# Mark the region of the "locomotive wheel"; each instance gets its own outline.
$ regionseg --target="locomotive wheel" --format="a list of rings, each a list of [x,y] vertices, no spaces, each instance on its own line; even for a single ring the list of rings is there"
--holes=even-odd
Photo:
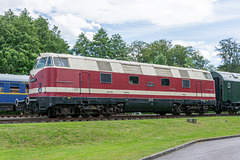
[[[203,115],[204,113],[204,111],[199,111],[199,113],[198,111],[199,115]]]
[[[193,113],[190,111],[186,111],[185,114],[189,116]]]
[[[80,116],[80,114],[72,114],[70,115],[72,118],[76,118]]]
[[[175,115],[180,115],[181,111],[181,105],[179,104],[174,104],[172,111],[172,114]]]
[[[162,115],[166,115],[166,112],[158,112],[158,114]]]
[[[80,115],[84,118],[87,118],[91,115],[84,113],[86,114],[82,114]]]
[[[47,117],[50,118],[56,118],[55,114],[54,116],[54,111],[50,108],[48,108],[47,113]]]
[[[236,113],[233,111],[229,111],[229,115],[230,114],[232,115]]]
[[[221,114],[221,112],[223,111],[220,110],[216,111],[216,114]]]
[[[180,115],[180,113],[174,112],[171,113],[174,115]]]
[[[103,114],[103,116],[107,118],[111,116],[111,114]]]
[[[91,114],[92,117],[99,117],[101,115],[99,114]]]

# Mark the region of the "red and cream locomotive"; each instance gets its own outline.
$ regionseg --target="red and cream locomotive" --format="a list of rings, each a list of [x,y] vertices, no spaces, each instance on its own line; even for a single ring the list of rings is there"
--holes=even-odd
[[[27,108],[44,115],[45,113],[48,117],[67,116],[76,117],[80,116],[85,117],[92,116],[96,117],[100,115],[109,116],[116,113],[129,112],[154,112],[163,115],[167,113],[179,114],[183,112],[189,115],[194,112],[202,114],[206,111],[214,108],[215,102],[215,94],[214,81],[209,71],[152,64],[113,60],[77,56],[66,54],[44,53],[37,58],[34,68],[30,72],[29,96],[26,100]]]

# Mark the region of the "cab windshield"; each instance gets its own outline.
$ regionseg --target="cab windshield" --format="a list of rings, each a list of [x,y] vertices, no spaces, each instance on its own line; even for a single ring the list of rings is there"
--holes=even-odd
[[[65,67],[69,67],[68,59],[67,58],[53,57],[55,58],[49,57],[45,57],[37,60],[36,61],[33,68],[37,68],[36,69],[45,67],[46,66],[55,66],[53,65],[58,66]]]
[[[43,58],[42,57],[39,61],[38,59],[37,66],[36,68],[43,68],[44,67],[46,63],[47,57]]]

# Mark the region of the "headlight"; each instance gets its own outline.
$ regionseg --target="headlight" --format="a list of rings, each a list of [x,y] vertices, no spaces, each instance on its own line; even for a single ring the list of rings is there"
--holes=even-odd
[[[38,93],[41,93],[42,92],[42,88],[39,88],[38,91]]]

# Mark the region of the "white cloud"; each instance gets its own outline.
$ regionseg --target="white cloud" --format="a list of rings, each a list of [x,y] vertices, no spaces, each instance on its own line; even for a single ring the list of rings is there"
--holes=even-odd
[[[57,15],[53,17],[51,21],[56,24],[64,31],[66,35],[69,35],[66,38],[76,37],[81,33],[83,32],[83,29],[92,30],[96,27],[97,29],[101,28],[101,26],[100,25],[95,23],[96,22],[88,22],[84,19],[79,16],[78,16],[71,14],[68,14],[64,15]]]
[[[136,0],[96,0],[40,0],[12,0],[10,1],[0,0],[1,7],[0,8],[0,12],[6,11],[10,8],[14,11],[26,8],[30,11],[32,16],[36,18],[41,14],[51,19],[51,23],[59,27],[62,32],[63,36],[69,39],[75,37],[85,29],[91,30],[94,28],[100,28],[102,24],[118,24],[138,22],[142,21],[161,26],[183,25],[191,23],[197,23],[210,21],[214,14],[213,10],[213,6],[216,0],[176,0]]]
[[[189,46],[197,46],[201,45],[205,43],[204,41],[185,41],[179,40],[175,40],[171,42],[174,44],[178,44],[186,47]]]
[[[93,37],[95,33],[93,32],[87,32],[85,33],[86,37],[90,40],[93,40]]]

